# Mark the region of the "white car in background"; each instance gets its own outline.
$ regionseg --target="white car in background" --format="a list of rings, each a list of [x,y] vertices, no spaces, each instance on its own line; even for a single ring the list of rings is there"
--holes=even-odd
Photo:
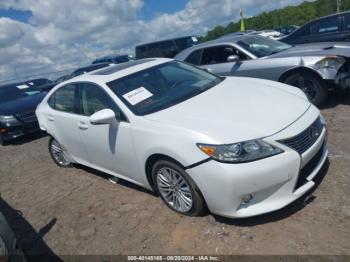
[[[327,158],[326,133],[325,122],[318,109],[310,103],[302,91],[296,88],[275,82],[251,78],[219,77],[198,68],[170,59],[138,60],[110,67],[76,77],[57,86],[50,92],[38,107],[36,112],[41,128],[50,134],[49,150],[53,159],[59,166],[67,167],[77,163],[91,167],[157,192],[169,208],[186,215],[201,215],[208,209],[213,213],[228,217],[248,217],[280,209],[300,197],[314,186],[313,180]]]
[[[261,30],[263,31],[258,31],[252,34],[256,34],[262,36],[267,37],[274,40],[279,40],[285,36],[285,35],[280,32],[279,32],[275,30]]]

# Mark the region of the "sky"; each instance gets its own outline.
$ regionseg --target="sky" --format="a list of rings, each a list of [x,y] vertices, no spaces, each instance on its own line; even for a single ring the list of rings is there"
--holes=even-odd
[[[34,75],[52,76],[44,73],[64,70],[90,64],[95,58],[111,54],[134,53],[134,48],[137,44],[186,35],[202,35],[217,25],[239,20],[239,8],[243,8],[245,16],[252,16],[264,11],[268,11],[286,6],[299,4],[303,0],[73,0],[49,0],[45,1],[31,0],[0,0],[0,84],[7,80],[25,76]]]

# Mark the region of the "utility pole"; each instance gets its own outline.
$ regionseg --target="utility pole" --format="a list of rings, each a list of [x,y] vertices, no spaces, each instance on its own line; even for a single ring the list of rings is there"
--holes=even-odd
[[[337,2],[337,13],[341,12],[340,11],[340,8],[341,0],[336,0]]]

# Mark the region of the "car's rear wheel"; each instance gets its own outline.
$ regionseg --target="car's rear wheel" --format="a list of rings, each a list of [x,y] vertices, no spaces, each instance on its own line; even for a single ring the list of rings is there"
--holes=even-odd
[[[325,82],[319,77],[313,74],[306,72],[299,72],[301,73],[297,73],[290,75],[284,79],[284,83],[300,88],[307,96],[310,102],[311,102],[315,105],[318,106],[324,103],[327,98],[328,92],[328,90]]]
[[[199,216],[205,214],[206,208],[205,202],[198,188],[194,182],[182,167],[170,161],[162,160],[155,163],[152,169],[152,174],[155,187],[157,192],[168,207],[173,210],[179,213],[190,216]]]
[[[70,167],[72,166],[72,162],[71,162],[69,157],[67,153],[66,153],[64,149],[57,140],[51,137],[49,141],[49,151],[52,158],[57,165],[61,167]]]

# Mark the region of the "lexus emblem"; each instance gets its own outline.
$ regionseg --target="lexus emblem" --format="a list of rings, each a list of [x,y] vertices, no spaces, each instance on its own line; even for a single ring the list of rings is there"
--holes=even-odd
[[[310,137],[313,139],[317,138],[320,134],[319,133],[316,127],[312,126],[310,129]]]

